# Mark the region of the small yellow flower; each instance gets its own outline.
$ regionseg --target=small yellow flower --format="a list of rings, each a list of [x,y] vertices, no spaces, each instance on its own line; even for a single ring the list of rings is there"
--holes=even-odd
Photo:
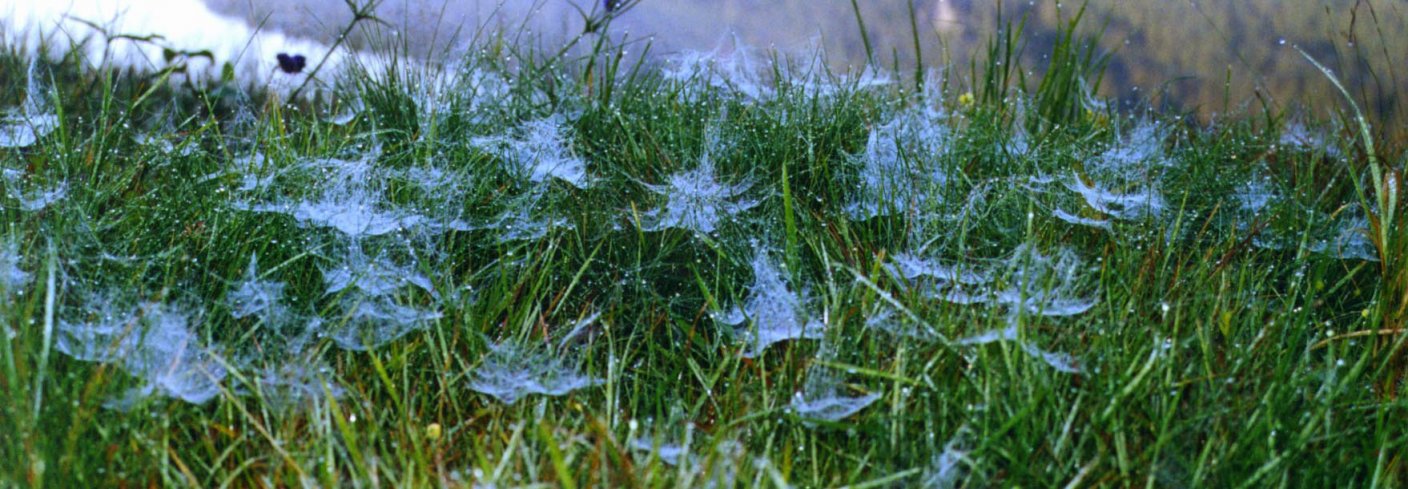
[[[1085,112],[1085,117],[1095,125],[1102,128],[1109,126],[1109,115],[1102,111],[1098,111],[1087,108]]]
[[[437,441],[441,438],[443,431],[442,426],[438,423],[430,423],[426,428],[426,436],[431,442]]]
[[[975,97],[971,91],[963,94],[959,96],[958,101],[961,106],[968,107],[973,105],[975,101]]]

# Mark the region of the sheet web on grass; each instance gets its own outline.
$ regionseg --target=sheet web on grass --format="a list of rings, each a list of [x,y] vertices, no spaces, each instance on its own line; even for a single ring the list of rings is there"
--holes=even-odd
[[[1301,122],[1292,122],[1283,126],[1278,142],[1282,146],[1293,150],[1310,151],[1317,151],[1333,158],[1342,158],[1345,153],[1336,139],[1328,136],[1324,130],[1313,130]],[[1340,131],[1332,129],[1329,133],[1336,133]]]
[[[562,356],[550,351],[535,349],[505,342],[491,345],[481,362],[470,375],[469,388],[510,405],[529,395],[561,396],[576,390],[599,385],[603,381],[580,372]]]
[[[233,286],[227,300],[235,317],[278,316],[278,327],[288,329],[302,320],[303,326],[288,343],[303,345],[313,338],[328,338],[343,349],[360,350],[378,347],[428,325],[443,316],[436,305],[442,298],[422,267],[422,256],[442,254],[429,238],[450,231],[493,230],[501,241],[541,237],[552,224],[567,226],[561,219],[542,224],[531,215],[535,206],[512,206],[501,218],[477,225],[460,217],[469,176],[464,170],[436,165],[434,161],[406,167],[390,167],[379,164],[380,152],[373,138],[369,149],[340,153],[340,157],[295,158],[290,165],[258,154],[235,160],[231,167],[211,175],[210,179],[234,176],[237,200],[229,205],[235,210],[286,215],[305,228],[330,230],[331,234],[309,235],[334,241],[331,265],[321,265],[326,293],[332,304],[328,317],[305,317],[285,309],[275,298],[277,285],[256,279],[253,271]],[[529,192],[528,201],[535,202],[547,193],[541,185]]]
[[[49,91],[40,80],[36,62],[31,62],[27,75],[25,98],[20,107],[7,110],[0,118],[0,148],[23,148],[31,146],[58,127],[59,119],[48,99]]]
[[[220,384],[227,375],[226,369],[202,343],[201,338],[190,330],[191,313],[178,306],[147,301],[130,310],[114,303],[105,296],[93,296],[88,299],[86,308],[93,317],[82,320],[61,320],[57,326],[55,348],[77,360],[117,365],[129,374],[142,380],[143,386],[131,390],[122,397],[109,403],[109,407],[124,409],[154,393],[196,404],[204,403],[220,394]]]
[[[1082,172],[1072,172],[1065,177],[1064,188],[1079,198],[1080,207],[1056,205],[1052,211],[1053,217],[1073,225],[1092,227],[1108,230],[1112,229],[1111,220],[1140,221],[1156,218],[1164,214],[1166,206],[1160,187],[1161,171],[1172,164],[1163,147],[1166,131],[1154,122],[1142,122],[1132,129],[1129,134],[1099,154],[1085,161]],[[1045,184],[1051,181],[1049,177],[1032,177],[1026,188],[1042,194],[1049,190]]]
[[[858,193],[845,209],[852,218],[860,220],[906,212],[943,195],[939,192],[950,178],[940,165],[950,143],[950,131],[943,123],[939,112],[921,108],[906,112],[878,127],[871,129],[864,152],[854,157],[860,164]]]
[[[670,175],[666,185],[643,184],[650,192],[667,199],[664,207],[642,212],[642,228],[647,231],[658,231],[669,228],[679,228],[702,234],[711,234],[717,229],[721,220],[730,218],[759,204],[755,199],[739,198],[752,187],[751,181],[732,185],[722,184],[717,181],[712,157],[706,153],[700,159],[698,166],[694,169]]]
[[[1328,216],[1315,207],[1297,202],[1279,192],[1271,179],[1253,175],[1249,181],[1238,188],[1231,197],[1234,208],[1235,229],[1242,236],[1249,236],[1253,245],[1261,249],[1280,250],[1295,249],[1302,245],[1303,238],[1309,238],[1305,244],[1308,251],[1342,260],[1359,260],[1375,262],[1380,260],[1379,252],[1370,236],[1370,225],[1362,207],[1356,203],[1345,203]]]
[[[290,406],[330,397],[335,399],[343,396],[345,391],[334,379],[334,371],[329,367],[315,360],[301,358],[293,362],[254,368],[246,374],[246,379],[250,381],[262,397],[280,406]]]
[[[791,289],[782,274],[771,261],[766,250],[758,247],[752,262],[754,280],[749,289],[749,296],[741,307],[736,306],[726,312],[714,315],[717,321],[735,327],[735,333],[744,346],[741,356],[751,358],[760,354],[769,346],[778,342],[797,339],[821,339],[825,326],[820,322],[810,318],[805,308],[804,294],[799,294]]]
[[[335,229],[350,237],[377,236],[419,226],[434,225],[432,221],[424,216],[386,207],[372,190],[359,186],[327,189],[322,195],[310,199],[292,202],[242,205],[237,208],[254,212],[286,214],[301,224]]]
[[[687,445],[659,442],[647,437],[632,439],[630,444],[631,448],[654,455],[663,463],[670,466],[679,466],[682,462],[692,465],[698,463],[690,453]]]
[[[960,305],[983,305],[1005,309],[1008,325],[1000,329],[983,332],[955,341],[957,346],[976,346],[1002,341],[1019,341],[1017,325],[1022,315],[1050,317],[1076,316],[1087,312],[1098,303],[1097,295],[1090,292],[1088,270],[1070,249],[1061,249],[1052,256],[1044,255],[1028,243],[1016,248],[1004,261],[989,266],[946,263],[905,253],[898,254],[887,268],[899,279],[932,298]],[[1079,361],[1067,354],[1043,350],[1030,341],[1020,341],[1023,351],[1062,372],[1074,373],[1079,371]],[[868,326],[910,337],[928,339],[934,337],[922,329],[898,327],[894,311],[881,309],[875,321],[867,320]]]
[[[245,275],[226,296],[231,316],[235,318],[256,317],[267,322],[284,314],[285,306],[280,302],[286,285],[281,282],[260,280],[257,257],[252,255]]]
[[[245,155],[235,156],[228,167],[217,172],[207,175],[205,179],[210,180],[222,177],[226,175],[236,175],[241,183],[234,189],[240,192],[250,192],[269,188],[274,184],[277,174],[275,165],[263,152],[255,152]]]
[[[520,195],[509,195],[501,199],[503,210],[491,218],[471,222],[458,221],[453,229],[464,231],[490,231],[496,234],[498,243],[507,243],[521,241],[534,241],[544,238],[553,229],[573,229],[573,224],[556,212],[555,200],[546,189],[539,187]]]
[[[1163,213],[1165,205],[1161,194],[1151,186],[1138,190],[1120,191],[1109,188],[1100,183],[1088,181],[1078,175],[1073,175],[1065,187],[1079,195],[1091,209],[1118,220],[1140,220],[1159,216]],[[1076,224],[1094,225],[1099,222],[1108,227],[1108,221],[1093,219],[1086,221],[1075,218],[1067,221]],[[1074,217],[1072,214],[1062,212],[1061,215]]]
[[[979,346],[999,342],[1018,342],[1022,351],[1030,356],[1039,360],[1056,370],[1065,373],[1077,373],[1081,371],[1079,361],[1069,354],[1044,350],[1037,346],[1034,342],[1027,340],[1021,340],[1018,329],[1016,325],[1009,325],[1000,329],[983,332],[957,340],[954,344],[960,346]]]
[[[921,487],[932,489],[951,489],[960,487],[968,471],[966,465],[970,465],[966,428],[964,428],[944,445],[943,451],[934,456],[929,466],[925,469],[920,483]]]
[[[858,91],[874,90],[894,84],[894,79],[887,73],[874,69],[866,69],[856,76],[844,75],[834,76],[824,70],[819,66],[813,65],[811,70],[799,71],[790,69],[791,75],[787,79],[795,89],[799,89],[803,97],[824,100],[845,93],[849,90]],[[808,71],[815,76],[804,76]]]
[[[284,186],[301,189],[302,198],[277,197],[265,200],[236,200],[230,204],[233,209],[251,212],[287,215],[303,226],[332,229],[350,238],[365,238],[400,233],[436,234],[462,227],[455,199],[448,198],[451,190],[467,184],[468,176],[433,166],[418,166],[403,170],[382,168],[374,163],[381,151],[374,148],[353,158],[304,158],[285,168],[259,153],[235,159],[230,167],[207,178],[218,178],[226,174],[238,175],[240,184],[235,189],[246,194],[272,190]],[[421,190],[419,199],[399,205],[387,199],[387,183],[394,181],[411,183]]]
[[[60,182],[48,187],[41,187],[32,181],[27,181],[22,175],[22,171],[12,170],[4,170],[3,179],[7,195],[16,202],[18,209],[29,212],[36,212],[44,209],[66,197],[68,193],[68,186],[66,182]]]
[[[17,291],[31,281],[31,275],[19,266],[23,258],[19,251],[19,244],[14,242],[0,242],[0,290],[7,293]]]
[[[876,308],[866,316],[863,324],[867,329],[879,330],[891,335],[906,338],[915,339],[923,341],[933,341],[939,339],[939,335],[926,324],[915,321],[911,318],[897,312],[888,304],[877,304]]]
[[[470,144],[500,158],[507,172],[536,185],[544,185],[551,179],[556,179],[578,188],[586,188],[589,184],[586,169],[586,161],[572,153],[570,138],[565,133],[565,118],[559,114],[550,117],[526,122],[519,127],[515,135],[504,135],[473,138]]]
[[[1310,247],[1310,251],[1341,259],[1351,259],[1375,262],[1380,260],[1378,249],[1369,238],[1370,228],[1369,221],[1360,210],[1349,210],[1337,219],[1329,221],[1330,225]]]
[[[818,40],[814,40],[812,47],[803,51],[814,53],[803,63],[785,63],[774,68],[781,73],[779,85],[794,91],[804,99],[824,100],[849,91],[865,91],[893,85],[896,81],[889,71],[878,67],[863,68],[855,72],[849,71],[837,73],[826,65],[826,51]],[[926,90],[923,95],[929,95],[930,90]]]
[[[673,467],[681,467],[687,470],[696,470],[703,458],[691,453],[691,445],[695,445],[695,424],[684,418],[683,413],[677,410],[670,415],[670,421],[658,422],[647,418],[643,423],[632,419],[629,423],[631,439],[630,448],[658,458],[660,462]],[[644,457],[638,457],[638,461],[644,462]],[[637,435],[637,428],[644,433]]]
[[[808,370],[803,389],[795,393],[788,409],[803,419],[816,419],[836,422],[854,415],[880,399],[880,395],[875,393],[853,394],[837,373],[814,363]],[[818,357],[827,357],[825,345]]]
[[[1045,316],[1067,316],[1081,314],[1096,305],[1098,298],[1081,296],[1086,278],[1080,274],[1085,271],[1075,253],[1067,249],[1060,249],[1054,257],[1042,254],[1030,245],[1021,245],[1010,254],[1002,267],[983,267],[979,265],[949,264],[935,259],[921,257],[908,253],[897,254],[888,268],[901,278],[912,281],[931,297],[958,304],[987,304],[1006,307],[1012,313],[1020,312]]]
[[[771,98],[774,94],[773,88],[762,76],[764,65],[754,60],[756,54],[735,36],[728,36],[721,40],[711,52],[688,51],[669,60],[662,73],[666,79],[682,83],[693,89],[680,92],[684,96],[696,96],[701,93],[700,88],[706,87],[741,96],[746,99],[755,101]]]
[[[420,307],[414,304],[416,294],[410,293],[417,289],[434,298],[439,296],[428,277],[419,272],[413,256],[404,264],[398,264],[385,254],[371,257],[364,253],[361,245],[354,242],[350,244],[337,265],[323,271],[326,294],[335,296],[342,311],[328,327],[327,336],[344,349],[360,351],[378,347],[419,329],[442,317],[439,311]]]

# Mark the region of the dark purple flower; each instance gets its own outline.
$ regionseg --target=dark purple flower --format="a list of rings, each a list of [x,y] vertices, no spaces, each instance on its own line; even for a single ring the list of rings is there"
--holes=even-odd
[[[296,74],[301,72],[306,66],[306,58],[302,55],[289,55],[285,53],[279,53],[276,57],[279,65],[279,69],[288,74]]]

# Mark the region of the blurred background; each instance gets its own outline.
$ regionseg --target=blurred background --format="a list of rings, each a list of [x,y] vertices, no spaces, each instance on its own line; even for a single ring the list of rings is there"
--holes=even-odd
[[[1321,111],[1336,111],[1343,105],[1324,78],[1292,48],[1297,45],[1333,69],[1380,122],[1399,125],[1406,120],[1399,94],[1404,87],[1403,66],[1408,60],[1408,2],[1384,0],[1090,0],[1078,29],[1111,58],[1099,93],[1127,104],[1150,103],[1161,109],[1193,112],[1207,119],[1229,111],[1266,106],[1293,114],[1309,105]],[[614,36],[651,43],[651,52],[663,56],[688,50],[709,51],[726,39],[808,60],[820,47],[828,64],[837,70],[863,65],[867,56],[854,4],[865,24],[876,62],[909,74],[917,62],[926,67],[957,66],[949,82],[966,86],[970,63],[1000,27],[1022,23],[1021,54],[1031,77],[1039,76],[1058,27],[1079,13],[1081,1],[852,0],[643,0],[617,17],[610,30]],[[375,37],[390,38],[417,57],[462,51],[475,36],[500,31],[520,40],[533,39],[549,45],[581,32],[584,16],[603,9],[597,0],[385,0],[376,12],[387,24]],[[241,17],[256,26],[328,42],[351,17],[344,0],[203,0],[221,14]],[[353,46],[368,47],[372,35],[360,31],[349,40]],[[914,39],[917,30],[921,53],[916,53]]]

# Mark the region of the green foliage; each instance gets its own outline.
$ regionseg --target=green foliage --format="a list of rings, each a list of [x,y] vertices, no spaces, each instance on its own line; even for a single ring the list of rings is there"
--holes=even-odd
[[[1385,278],[1370,261],[1341,257],[1333,238],[1354,188],[1344,165],[1362,163],[1352,140],[1314,120],[1307,129],[1326,134],[1322,146],[1284,144],[1284,121],[1236,118],[1208,127],[1174,116],[1085,113],[1084,83],[1098,84],[1100,61],[1075,35],[1076,16],[1050,70],[1028,97],[1015,54],[1020,26],[992,45],[971,105],[851,82],[803,83],[794,67],[776,67],[757,98],[703,78],[672,79],[609,42],[503,66],[497,50],[472,60],[436,98],[425,93],[434,81],[396,73],[369,74],[337,95],[367,108],[345,124],[330,123],[324,107],[214,91],[189,92],[61,64],[46,67],[61,127],[30,148],[0,149],[5,178],[0,253],[12,245],[26,280],[0,284],[0,486],[466,486],[481,484],[579,487],[748,485],[909,486],[943,479],[945,459],[960,486],[1393,486],[1405,478],[1408,431],[1398,371],[1371,338],[1402,339],[1375,311]],[[248,211],[234,203],[310,197],[337,173],[303,166],[316,159],[365,162],[380,180],[364,182],[382,209],[444,210],[476,225],[434,233],[403,229],[358,241],[368,253],[415,263],[435,292],[411,285],[394,296],[399,305],[437,308],[439,318],[370,352],[346,350],[324,335],[295,350],[284,346],[306,326],[233,315],[231,299],[256,256],[258,279],[283,282],[287,307],[332,325],[348,322],[344,291],[329,292],[324,276],[344,262],[348,237],[283,213]],[[60,352],[55,327],[101,317],[95,292],[190,308],[189,327],[230,370],[214,399],[200,405],[152,396],[115,410],[110,401],[145,383],[116,365],[80,361]],[[782,341],[755,358],[742,358],[739,331],[714,317],[754,295],[759,248],[811,317],[825,324],[824,339]],[[542,349],[601,382],[561,397],[531,396],[507,405],[470,387],[490,348],[501,343]],[[646,215],[669,201],[654,190],[708,156],[718,183],[743,186],[757,205],[718,222],[716,231],[646,230]],[[1021,297],[1073,291],[1096,302],[1079,314],[944,300],[936,284],[894,272],[902,252],[990,275],[994,288],[1025,284]],[[560,114],[569,154],[586,161],[589,185],[530,182],[476,139],[507,134]],[[889,203],[895,212],[862,219],[849,206],[866,194],[866,154],[887,144],[906,173],[928,175],[916,193]],[[1121,217],[1070,189],[1099,178],[1103,161],[1136,152],[1139,172],[1103,189],[1127,198],[1153,188],[1162,198],[1162,212]],[[798,394],[829,375],[842,396],[879,395],[874,404],[839,420],[809,419],[792,409]],[[291,402],[260,377],[270,368],[309,367],[323,383]],[[505,241],[501,215],[518,210],[561,217],[540,236]],[[64,184],[64,198],[30,211],[14,195]],[[437,195],[406,174],[441,169],[458,185]],[[0,87],[23,86],[27,62],[0,56]],[[1029,280],[1034,256],[1068,257],[1076,266]],[[888,141],[880,130],[898,119],[932,130]],[[955,342],[1010,327],[1016,338],[977,345]],[[1253,185],[1278,195],[1254,213],[1246,209]],[[1072,355],[1077,373],[1060,372],[1043,353]],[[246,175],[277,175],[278,185],[242,189]],[[686,444],[682,465],[668,466],[663,444]],[[1057,218],[1057,209],[1109,226],[1082,226]],[[257,152],[266,157],[258,170],[238,168],[236,161]]]

